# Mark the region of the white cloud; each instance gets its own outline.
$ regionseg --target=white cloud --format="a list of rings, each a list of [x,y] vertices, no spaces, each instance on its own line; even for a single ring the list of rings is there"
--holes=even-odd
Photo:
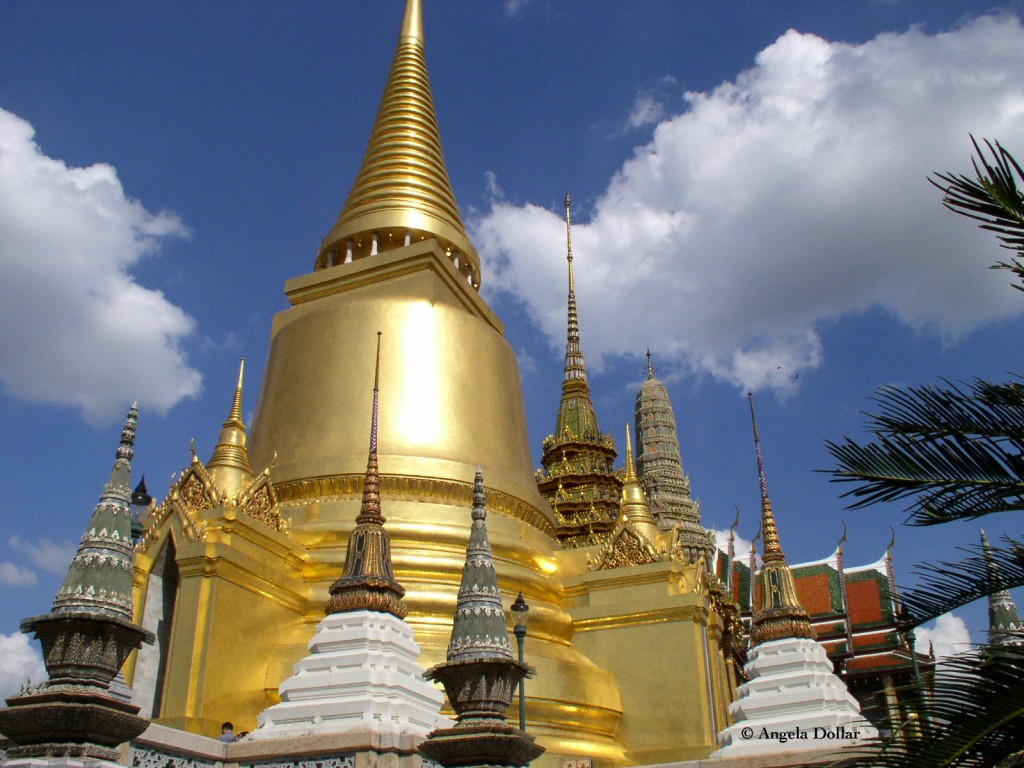
[[[35,572],[29,569],[20,567],[10,562],[4,561],[0,563],[0,585],[7,586],[26,586],[38,584],[38,580]]]
[[[636,128],[657,123],[665,116],[665,107],[654,95],[648,92],[641,92],[636,98],[627,118],[627,128]]]
[[[43,154],[35,141],[31,124],[0,109],[0,322],[5,331],[0,339],[0,379],[10,394],[27,400],[78,406],[88,421],[99,424],[122,416],[132,399],[161,411],[200,391],[201,375],[189,366],[180,343],[193,332],[195,321],[158,291],[138,286],[128,270],[141,258],[156,251],[163,238],[188,234],[178,217],[168,213],[151,214],[140,202],[126,197],[114,168],[104,163],[76,169]]]
[[[982,17],[949,32],[929,36],[920,30],[885,34],[863,44],[835,43],[791,30],[758,54],[753,67],[708,93],[687,93],[688,110],[660,121],[650,140],[625,161],[595,205],[589,223],[573,226],[576,282],[584,345],[590,363],[610,354],[640,354],[649,343],[672,374],[695,370],[747,387],[794,388],[800,372],[818,366],[826,353],[818,331],[826,321],[878,307],[914,328],[953,340],[991,320],[1017,315],[1024,306],[1005,275],[985,268],[1005,256],[992,236],[941,207],[941,194],[924,181],[931,172],[969,170],[970,135],[997,138],[1020,157],[1024,148],[1024,27],[1012,17]],[[494,199],[486,215],[474,221],[475,239],[488,265],[485,291],[516,296],[557,348],[564,343],[565,260],[563,212]]]
[[[745,565],[748,565],[752,542],[736,533],[734,536],[734,545],[735,559]],[[716,546],[724,553],[728,553],[729,534],[728,530],[713,529],[712,532],[715,536]],[[761,562],[760,554],[758,554],[756,562],[758,566]]]
[[[34,565],[50,573],[63,574],[67,571],[77,548],[76,544],[67,541],[55,542],[45,538],[39,538],[34,543],[24,539],[17,534],[9,538],[8,542],[11,547],[27,555]]]
[[[931,643],[937,658],[949,656],[967,651],[973,648],[967,626],[961,618],[950,612],[937,618],[931,625],[919,627],[916,631],[917,643],[916,647],[921,651],[927,653]]]
[[[10,635],[0,634],[0,701],[9,696],[18,693],[22,686],[30,679],[34,685],[46,680],[47,676],[40,651],[31,643],[26,635],[18,633]]]

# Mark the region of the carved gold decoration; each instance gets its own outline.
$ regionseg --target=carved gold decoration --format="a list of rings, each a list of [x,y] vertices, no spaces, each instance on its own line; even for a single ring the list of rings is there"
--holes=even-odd
[[[188,506],[191,510],[198,511],[213,508],[215,505],[208,488],[199,480],[196,473],[193,471],[187,473],[187,477],[181,486],[178,491],[180,497],[184,504]]]
[[[602,570],[648,564],[659,561],[659,555],[657,551],[628,521],[621,520],[609,540],[596,558],[588,554],[587,561],[589,570]]]

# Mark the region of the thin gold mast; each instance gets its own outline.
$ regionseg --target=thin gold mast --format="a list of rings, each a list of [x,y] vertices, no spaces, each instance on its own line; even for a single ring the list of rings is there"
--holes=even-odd
[[[626,436],[626,460],[624,474],[624,481],[637,481],[637,476],[632,447],[631,430],[629,423],[627,421],[625,430]]]
[[[421,0],[408,0],[395,56],[362,165],[335,226],[322,242],[316,266],[321,269],[355,259],[367,257],[423,239],[436,238],[475,287],[480,283],[480,259],[466,233],[445,164],[425,58]]]
[[[793,578],[780,544],[775,520],[768,493],[752,393],[748,392],[756,452],[762,511],[761,530],[764,543],[761,569],[757,577],[756,604],[752,621],[751,642],[755,645],[766,642],[788,638],[813,638],[809,617],[798,598]]]
[[[326,614],[363,610],[390,613],[403,620],[409,610],[402,600],[406,590],[396,581],[391,560],[389,535],[383,527],[385,519],[381,512],[380,483],[377,452],[381,332],[378,332],[372,408],[370,444],[361,507],[348,544],[343,574],[329,589],[330,597],[325,607]]]

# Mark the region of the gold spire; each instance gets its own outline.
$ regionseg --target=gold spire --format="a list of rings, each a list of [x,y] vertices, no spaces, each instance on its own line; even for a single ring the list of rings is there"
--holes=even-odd
[[[407,4],[399,37],[400,42],[408,41],[417,43],[422,47],[424,43],[423,25],[422,16],[422,5],[421,0],[407,0]]]
[[[250,463],[246,442],[246,429],[243,418],[242,404],[243,400],[244,358],[241,358],[238,380],[231,408],[227,420],[223,423],[219,440],[206,467],[219,490],[228,498],[233,498],[254,480],[254,472]]]
[[[321,269],[349,260],[367,257],[423,239],[436,238],[475,287],[480,285],[480,258],[467,236],[445,165],[424,52],[422,9],[420,0],[408,0],[395,56],[362,165],[335,226],[322,242],[316,268]]]
[[[396,581],[391,560],[389,535],[383,527],[385,520],[381,512],[380,483],[377,452],[381,332],[378,331],[372,407],[370,444],[361,507],[348,544],[343,574],[329,589],[330,597],[324,610],[328,614],[364,610],[390,613],[403,620],[409,610],[402,600],[406,590]]]
[[[574,282],[572,243],[571,234],[571,196],[567,193],[565,199],[567,234],[568,290],[567,341],[563,392],[577,382],[582,383],[582,388],[587,388],[587,375],[581,345]],[[580,388],[577,384],[574,388]]]
[[[646,495],[636,473],[632,448],[630,428],[627,421],[626,428],[626,458],[623,482],[621,514],[653,544],[657,543],[660,532],[650,508]]]
[[[751,640],[754,645],[784,638],[813,638],[809,617],[798,598],[792,574],[780,545],[775,519],[769,499],[752,393],[748,393],[752,420],[760,489],[762,513],[761,530],[764,543],[761,569],[757,577],[756,603],[752,623]]]
[[[625,481],[636,481],[637,477],[632,448],[630,427],[627,421],[626,428],[626,448]]]

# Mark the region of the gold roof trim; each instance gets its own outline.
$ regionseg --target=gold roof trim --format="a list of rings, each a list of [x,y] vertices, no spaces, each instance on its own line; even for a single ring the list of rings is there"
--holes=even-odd
[[[322,242],[316,266],[317,270],[435,237],[457,262],[459,270],[475,288],[480,286],[480,259],[466,233],[445,164],[425,58],[421,0],[408,0],[396,52],[362,165],[335,226]]]

